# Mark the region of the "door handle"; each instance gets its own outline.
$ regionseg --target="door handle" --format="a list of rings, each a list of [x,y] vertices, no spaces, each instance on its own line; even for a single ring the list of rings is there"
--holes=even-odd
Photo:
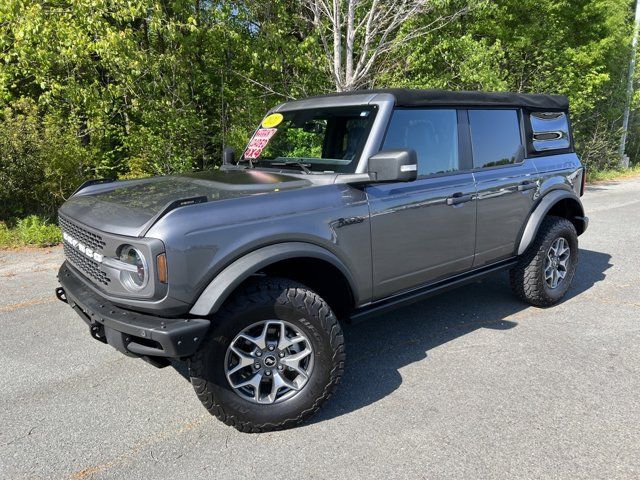
[[[531,190],[537,188],[537,182],[533,181],[524,181],[518,185],[517,190],[522,192],[523,191]]]
[[[446,200],[446,204],[450,206],[452,206],[464,203],[471,201],[473,197],[472,196],[471,194],[466,194],[466,195],[461,192],[458,192],[449,197]]]

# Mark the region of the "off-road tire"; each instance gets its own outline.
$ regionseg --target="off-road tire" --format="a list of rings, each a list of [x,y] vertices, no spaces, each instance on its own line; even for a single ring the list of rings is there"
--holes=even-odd
[[[244,432],[256,433],[294,427],[314,414],[333,393],[343,374],[345,357],[344,340],[340,324],[328,304],[317,294],[302,284],[284,278],[262,278],[250,282],[228,300],[212,319],[211,330],[199,351],[188,360],[191,382],[199,399],[210,413],[226,424]],[[264,319],[281,319],[293,324],[303,332],[313,345],[314,366],[309,379],[301,391],[291,398],[278,403],[263,405],[254,404],[238,395],[229,384],[224,371],[225,354],[232,339],[248,325]]]
[[[578,240],[575,227],[568,219],[548,215],[543,221],[533,242],[521,257],[516,267],[510,270],[510,280],[513,291],[521,300],[532,305],[542,307],[548,307],[557,303],[563,298],[570,286],[575,273],[578,260]],[[560,237],[564,237],[570,247],[570,257],[566,275],[563,281],[554,289],[549,288],[545,282],[544,271],[546,255],[552,243]]]

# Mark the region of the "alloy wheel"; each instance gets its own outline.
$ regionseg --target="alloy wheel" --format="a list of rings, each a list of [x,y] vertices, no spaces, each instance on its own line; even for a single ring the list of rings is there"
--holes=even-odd
[[[230,385],[239,396],[251,402],[261,404],[274,404],[290,398],[298,394],[309,380],[313,367],[313,347],[307,336],[291,323],[280,320],[265,320],[251,325],[239,333],[229,345],[225,359],[225,374]]]
[[[567,274],[571,253],[569,245],[567,241],[564,237],[559,237],[553,241],[547,252],[544,271],[545,281],[548,288],[553,289],[557,288],[563,281]]]

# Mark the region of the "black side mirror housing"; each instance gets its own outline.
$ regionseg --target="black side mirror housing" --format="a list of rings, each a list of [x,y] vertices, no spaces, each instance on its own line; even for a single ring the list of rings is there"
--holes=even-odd
[[[223,165],[230,165],[235,163],[235,158],[236,154],[235,149],[231,148],[232,147],[228,147],[223,149],[223,156],[222,161]]]
[[[411,149],[397,149],[393,150],[387,150],[381,151],[369,158],[368,163],[368,172],[373,182],[406,182],[415,180],[417,177],[417,156],[415,151]]]

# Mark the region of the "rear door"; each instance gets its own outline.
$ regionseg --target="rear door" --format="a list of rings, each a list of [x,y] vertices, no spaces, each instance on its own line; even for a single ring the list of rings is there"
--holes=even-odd
[[[539,181],[538,172],[532,160],[525,158],[525,145],[522,126],[523,120],[521,111],[517,109],[470,109],[468,111],[476,186],[478,192],[476,248],[474,267],[478,267],[510,257],[515,253],[517,240],[532,208]]]
[[[409,148],[416,150],[418,158],[418,178],[414,181],[371,185],[366,188],[371,215],[374,299],[380,299],[470,269],[473,262],[476,218],[475,191],[466,123],[466,112],[462,115],[454,109],[397,109],[393,114],[382,149]]]

